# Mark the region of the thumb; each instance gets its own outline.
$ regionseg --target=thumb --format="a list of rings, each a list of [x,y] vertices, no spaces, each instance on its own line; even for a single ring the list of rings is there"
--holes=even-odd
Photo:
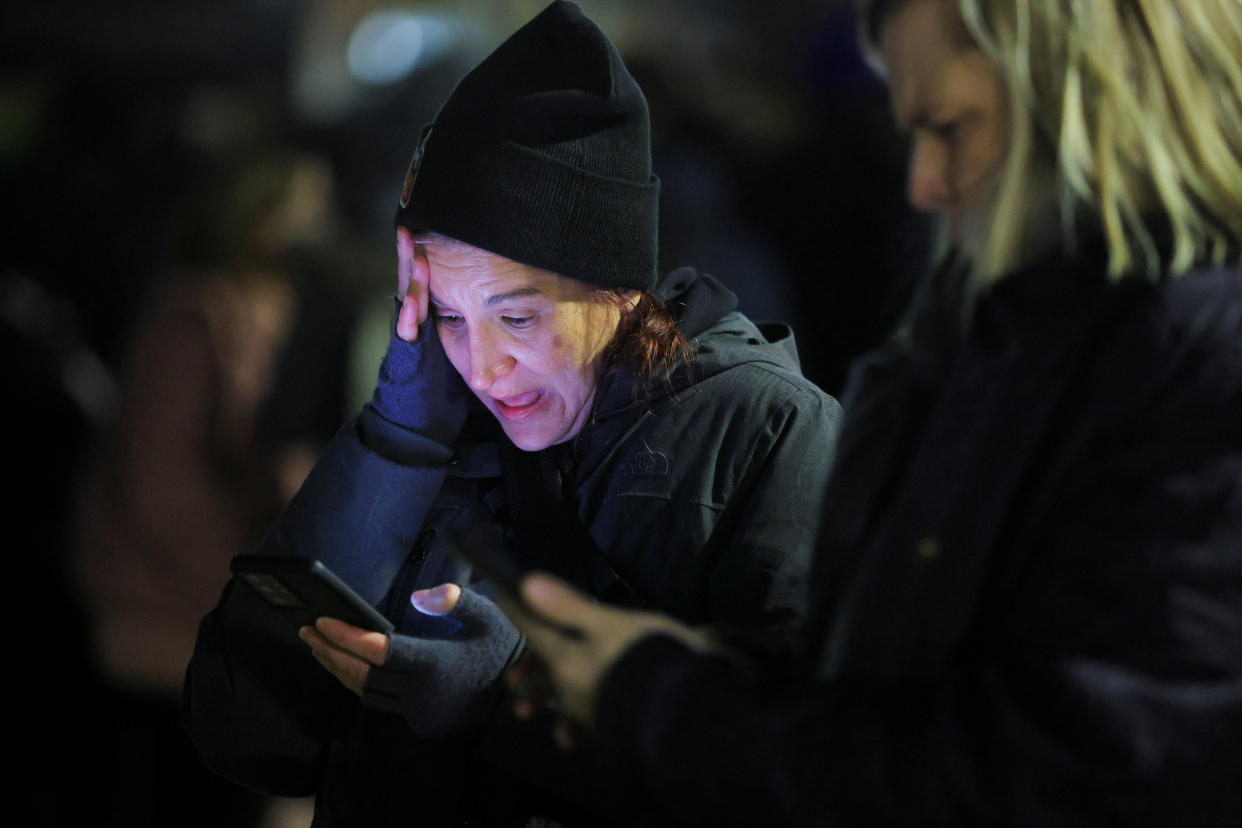
[[[412,593],[410,599],[411,604],[420,612],[426,615],[433,615],[437,616],[449,614],[455,609],[462,595],[462,588],[456,584],[446,583],[430,589],[418,590]]]
[[[460,597],[455,606],[449,613],[453,618],[465,624],[492,623],[498,617],[504,616],[492,601],[484,595],[469,588],[461,588]]]

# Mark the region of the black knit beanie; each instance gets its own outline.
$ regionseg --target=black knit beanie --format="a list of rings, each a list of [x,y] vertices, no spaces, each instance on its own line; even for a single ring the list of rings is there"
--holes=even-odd
[[[436,232],[513,260],[605,287],[650,289],[655,285],[659,180],[651,172],[649,121],[645,98],[610,41],[574,3],[557,1],[520,29],[460,81],[433,123],[424,127],[402,191],[396,223],[412,229]]]

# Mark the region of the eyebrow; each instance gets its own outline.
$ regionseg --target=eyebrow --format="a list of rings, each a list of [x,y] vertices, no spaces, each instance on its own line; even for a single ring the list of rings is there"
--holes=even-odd
[[[499,304],[511,299],[540,294],[541,292],[537,287],[529,286],[502,293],[491,296],[487,299],[485,304],[489,307]]]
[[[486,306],[491,307],[509,300],[525,296],[538,295],[543,292],[539,289],[533,286],[529,286],[490,296],[485,302]],[[432,303],[438,306],[442,306],[445,304],[434,295],[436,294],[429,292],[429,297]]]

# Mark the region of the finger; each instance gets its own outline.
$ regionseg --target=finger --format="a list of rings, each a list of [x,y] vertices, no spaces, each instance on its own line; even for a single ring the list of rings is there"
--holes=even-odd
[[[538,708],[531,700],[518,698],[514,703],[513,708],[514,717],[520,720],[528,720],[533,718]]]
[[[494,598],[495,603],[517,628],[528,637],[528,642],[544,658],[550,657],[547,649],[556,646],[560,638],[568,639],[564,632],[533,613],[523,601],[502,590]]]
[[[515,598],[511,598],[502,592],[496,598],[496,603],[512,622],[527,638],[528,650],[541,660],[548,663],[559,663],[567,648],[580,641],[580,636],[549,623],[532,612],[521,602]]]
[[[526,635],[529,650],[533,651],[541,660],[553,664],[559,664],[565,656],[567,649],[581,640],[566,634],[560,628],[550,625],[527,613],[519,612],[511,612],[506,608],[502,607],[518,629]]]
[[[430,268],[425,246],[415,245],[412,261],[411,272],[411,288],[418,286],[416,295],[418,316],[417,320],[420,325],[428,318],[429,312],[430,286]]]
[[[369,673],[370,664],[362,659],[337,647],[330,641],[312,627],[301,627],[298,635],[310,646],[313,657],[348,689],[361,696]]]
[[[397,322],[397,336],[409,342],[417,341],[418,327],[425,316],[425,311],[420,318],[418,297],[420,290],[414,278],[414,261],[416,253],[416,245],[410,230],[401,226],[397,230],[398,273],[398,295],[403,299]]]
[[[520,586],[522,596],[533,612],[547,622],[564,628],[573,629],[590,626],[590,622],[597,620],[605,611],[597,604],[560,579],[545,573],[535,573],[524,578]]]
[[[447,583],[430,589],[418,590],[412,593],[410,599],[412,605],[423,614],[432,615],[444,615],[452,612],[456,607],[462,595],[462,590],[459,585],[452,583]]]
[[[398,336],[405,341],[412,342],[417,340],[419,330],[418,309],[418,304],[415,297],[407,293],[403,298],[401,308],[398,314],[396,330]]]
[[[576,749],[578,745],[578,728],[574,722],[563,717],[557,719],[553,726],[553,735],[555,743],[564,752],[570,752]]]
[[[517,687],[510,686],[513,702],[513,713],[517,719],[531,719],[541,712],[554,708],[556,696],[549,678],[548,683],[537,685],[533,688],[525,685]]]
[[[401,338],[411,342],[416,341],[419,328],[428,317],[429,309],[429,288],[430,268],[423,248],[415,245],[408,271],[409,277],[406,291],[402,299],[402,305],[398,318],[397,333]]]
[[[315,630],[336,647],[372,664],[381,665],[385,663],[389,646],[389,639],[387,635],[355,627],[337,619],[322,617],[315,622]]]
[[[406,227],[397,227],[398,280],[398,296],[404,297],[408,292],[410,282],[415,243],[411,233]]]
[[[511,692],[527,715],[532,715],[537,710],[547,706],[555,693],[555,687],[545,663],[528,650],[506,671],[505,680]]]

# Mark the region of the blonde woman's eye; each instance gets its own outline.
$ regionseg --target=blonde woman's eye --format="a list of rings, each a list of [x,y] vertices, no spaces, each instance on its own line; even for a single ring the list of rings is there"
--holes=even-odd
[[[957,134],[960,122],[957,120],[936,123],[931,125],[931,130],[937,137],[950,142]]]
[[[530,327],[533,323],[534,317],[530,316],[514,317],[516,316],[503,316],[502,319],[506,324],[513,328],[520,329]]]
[[[462,318],[458,315],[449,313],[435,312],[435,321],[440,325],[451,328],[455,328],[461,324]]]

